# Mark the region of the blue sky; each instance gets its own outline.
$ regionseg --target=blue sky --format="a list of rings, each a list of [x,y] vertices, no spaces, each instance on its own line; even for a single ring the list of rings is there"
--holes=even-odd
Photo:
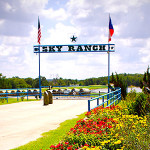
[[[150,0],[108,0],[109,1],[101,0],[27,0],[0,0],[0,65],[1,63],[0,72],[7,77],[17,76],[25,78],[30,77],[34,78],[38,77],[38,55],[33,53],[33,45],[37,45],[37,28],[38,16],[40,17],[42,37],[41,40],[41,44],[71,44],[70,38],[74,33],[78,38],[76,44],[107,44],[108,40],[108,33],[109,13],[110,13],[115,32],[114,33],[111,43],[115,44],[116,51],[110,55],[111,60],[110,72],[125,73],[144,73],[150,63],[150,32],[149,28],[150,24],[149,16],[150,12]],[[41,54],[41,75],[47,78],[53,78],[57,77],[77,79],[83,79],[93,77],[107,76],[108,58],[106,53],[67,53],[63,54]]]

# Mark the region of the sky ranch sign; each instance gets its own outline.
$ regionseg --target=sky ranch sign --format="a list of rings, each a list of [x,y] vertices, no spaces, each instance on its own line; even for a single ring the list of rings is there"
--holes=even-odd
[[[41,87],[40,70],[40,54],[43,53],[65,53],[82,52],[108,52],[108,82],[109,84],[109,78],[110,70],[109,72],[110,68],[109,70],[110,62],[110,54],[109,52],[115,52],[115,44],[82,44],[66,45],[40,45],[40,42],[39,45],[35,45],[33,46],[34,52],[35,53],[39,53],[39,87],[40,95],[39,93],[40,100],[42,96]],[[109,86],[108,88],[108,94],[109,92]]]
[[[111,52],[114,52],[115,50],[115,44],[76,44],[74,45],[34,45],[34,53],[62,53],[77,52],[109,52],[107,51]]]

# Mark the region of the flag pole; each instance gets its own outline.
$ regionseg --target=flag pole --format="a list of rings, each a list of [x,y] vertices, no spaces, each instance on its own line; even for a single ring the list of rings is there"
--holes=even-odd
[[[109,42],[111,41],[111,38],[114,32],[114,30],[111,20],[110,13],[109,16],[109,29],[108,42],[108,94],[110,91],[109,87],[110,81],[110,46]]]
[[[109,87],[110,81],[110,58],[109,45],[108,46],[108,94],[110,91]],[[108,44],[109,44],[109,43],[108,42]]]
[[[38,16],[38,39],[39,47],[38,45],[39,49],[39,98],[41,99],[42,98],[41,87],[41,82],[40,69],[40,44],[41,34],[40,21]]]
[[[39,96],[40,100],[42,97],[41,88],[41,84],[40,71],[40,43],[39,45]]]
[[[109,38],[108,40],[108,94],[110,91],[109,87],[110,77],[110,54],[109,49],[110,51],[109,42]],[[109,31],[108,38],[110,37],[110,33]],[[109,22],[110,20],[110,13],[109,15]]]

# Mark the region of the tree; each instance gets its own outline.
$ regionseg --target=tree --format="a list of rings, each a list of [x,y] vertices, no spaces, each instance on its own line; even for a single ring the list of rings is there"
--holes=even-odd
[[[138,95],[135,100],[135,102],[134,100],[131,104],[131,106],[129,106],[130,113],[136,114],[140,116],[143,116],[147,114],[148,112],[149,114],[150,106],[150,76],[149,67],[148,65],[147,71],[144,73],[143,80],[140,81],[141,85],[140,87],[142,88],[143,92]]]
[[[49,83],[46,78],[41,76],[41,85],[44,86],[49,86]]]
[[[39,78],[37,78],[33,80],[33,82],[32,86],[35,88],[39,88]]]
[[[113,83],[115,88],[120,87],[121,89],[121,93],[124,99],[126,98],[127,92],[127,83],[124,79],[124,78],[120,76],[116,73],[116,77],[114,77],[113,72],[111,78],[110,82]],[[110,85],[108,86],[111,88],[112,88]]]
[[[41,82],[41,86],[49,86],[49,82],[47,81],[45,77],[40,76]],[[31,85],[35,88],[39,88],[39,78],[37,78],[33,80],[33,85]]]
[[[141,81],[141,86],[139,87],[143,88],[144,92],[147,93],[147,92],[150,93],[150,74],[149,69],[150,69],[148,65],[147,71],[144,73],[143,81]]]
[[[27,78],[25,78],[25,82],[32,87],[33,87],[33,79],[29,77]]]
[[[3,76],[1,72],[0,74],[0,89],[8,89],[10,84],[9,83],[7,78],[5,77],[7,76]]]

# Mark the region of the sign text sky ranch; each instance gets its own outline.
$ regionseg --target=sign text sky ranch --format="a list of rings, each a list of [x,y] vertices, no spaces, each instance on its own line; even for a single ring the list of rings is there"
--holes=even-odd
[[[34,45],[34,53],[62,53],[77,52],[109,52],[107,51],[114,52],[115,50],[115,44],[76,44],[72,45]],[[40,46],[40,50],[39,52],[39,48]]]

